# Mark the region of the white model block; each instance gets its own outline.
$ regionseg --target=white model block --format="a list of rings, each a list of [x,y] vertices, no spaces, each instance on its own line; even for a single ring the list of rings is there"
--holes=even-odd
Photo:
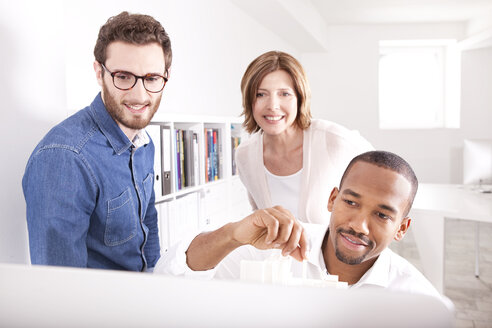
[[[349,285],[345,282],[334,281],[326,280],[315,279],[303,278],[293,278],[289,281],[288,285],[295,286],[305,286],[325,288],[347,289]]]
[[[240,280],[254,282],[265,282],[265,262],[261,261],[241,260],[240,265]]]
[[[338,282],[338,275],[324,275],[319,278],[321,279],[309,279],[306,277],[307,273],[307,262],[303,263],[302,277],[298,278],[293,278],[291,269],[292,259],[289,257],[284,257],[275,253],[274,255],[266,260],[262,261],[242,260],[240,264],[240,279],[244,281],[279,284],[295,286],[307,286],[327,288],[347,289],[349,285],[345,282]]]
[[[278,284],[283,284],[287,283],[292,276],[291,271],[291,259],[286,257],[274,259],[269,259],[265,261],[265,265],[266,264],[264,273],[265,277],[265,282],[277,283]]]
[[[291,269],[291,259],[285,257],[280,259],[276,258],[268,259],[264,261],[260,261],[242,260],[240,264],[240,280],[249,281],[267,283],[271,283],[286,284],[292,276]]]

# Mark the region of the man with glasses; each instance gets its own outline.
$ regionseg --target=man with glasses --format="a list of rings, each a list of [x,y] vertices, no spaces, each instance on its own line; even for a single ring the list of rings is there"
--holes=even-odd
[[[94,52],[95,57],[94,68],[97,80],[102,89],[91,104],[56,126],[45,136],[35,149],[28,161],[22,183],[27,206],[27,217],[31,262],[37,264],[142,271],[152,270],[160,255],[157,219],[157,213],[154,205],[153,176],[154,146],[144,129],[157,111],[168,76],[172,58],[171,44],[168,35],[160,23],[150,16],[124,12],[111,18],[100,29]]]

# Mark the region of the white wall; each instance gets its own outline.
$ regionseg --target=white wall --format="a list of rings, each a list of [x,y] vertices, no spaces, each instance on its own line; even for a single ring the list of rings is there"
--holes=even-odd
[[[422,182],[445,183],[460,183],[462,178],[462,162],[461,155],[462,139],[475,137],[492,138],[492,103],[490,88],[492,81],[492,63],[491,50],[482,50],[470,51],[463,54],[462,99],[462,123],[460,129],[408,130],[379,130],[378,125],[378,40],[386,39],[454,38],[460,40],[465,36],[465,26],[460,24],[421,25],[337,26],[329,28],[329,51],[325,53],[304,53],[301,58],[309,76],[312,88],[312,106],[313,116],[334,121],[359,131],[377,148],[396,152],[408,160]]]
[[[483,12],[478,16],[471,20],[467,23],[467,35],[470,36],[480,33],[488,29],[492,29],[492,8],[489,8],[489,9]]]
[[[66,51],[68,108],[72,112],[87,104],[87,100],[92,98],[98,89],[92,69],[93,50],[99,28],[107,18],[124,10],[135,12],[150,14],[162,23],[171,38],[173,50],[173,62],[170,79],[165,89],[159,113],[168,112],[236,116],[241,113],[240,79],[250,61],[265,51],[276,49],[287,51],[297,55],[298,51],[245,14],[228,0],[154,1],[91,1],[72,2],[65,7],[66,31]]]
[[[61,6],[54,6],[42,15],[44,2],[17,2],[1,1],[0,6],[0,64],[3,77],[0,81],[2,129],[0,131],[0,139],[3,144],[0,165],[1,178],[0,201],[0,262],[25,262],[27,257],[27,239],[25,215],[25,205],[21,188],[21,181],[25,165],[30,153],[36,144],[52,125],[66,116],[63,62],[63,44],[58,42],[61,38],[60,22]]]
[[[240,114],[241,103],[239,85],[242,74],[250,61],[263,52],[273,49],[283,50],[298,55],[295,49],[248,17],[227,0],[187,1],[143,1],[139,2],[127,0],[113,1],[21,1],[0,1],[0,66],[3,77],[0,81],[3,128],[0,132],[0,138],[3,142],[2,160],[0,164],[2,175],[0,201],[0,262],[26,263],[28,259],[27,234],[25,215],[25,205],[21,187],[21,180],[28,157],[43,135],[54,125],[92,101],[99,88],[93,73],[93,50],[99,28],[110,17],[124,10],[152,15],[162,23],[171,37],[174,54],[171,79],[165,90],[159,113],[166,111],[182,113],[236,116]]]

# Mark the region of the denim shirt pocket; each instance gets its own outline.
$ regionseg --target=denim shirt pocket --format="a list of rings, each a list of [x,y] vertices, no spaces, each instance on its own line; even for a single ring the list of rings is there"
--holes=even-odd
[[[147,205],[150,200],[152,194],[153,184],[154,175],[151,173],[149,173],[145,179],[144,178],[143,184],[146,200]]]
[[[115,198],[108,201],[107,204],[108,208],[104,238],[104,243],[108,246],[116,246],[125,243],[134,237],[137,233],[137,225],[138,217],[135,212],[133,204],[133,200],[130,189],[128,187],[122,194]]]

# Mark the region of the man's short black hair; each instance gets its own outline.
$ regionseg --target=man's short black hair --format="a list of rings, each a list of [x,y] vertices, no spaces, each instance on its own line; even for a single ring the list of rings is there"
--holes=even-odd
[[[386,151],[370,151],[361,154],[352,159],[348,165],[341,179],[339,190],[341,190],[344,180],[353,165],[360,161],[376,165],[377,166],[391,170],[405,177],[411,184],[411,192],[409,196],[407,208],[405,210],[404,217],[406,217],[412,206],[418,187],[418,180],[414,172],[409,163],[399,156],[393,153]]]

